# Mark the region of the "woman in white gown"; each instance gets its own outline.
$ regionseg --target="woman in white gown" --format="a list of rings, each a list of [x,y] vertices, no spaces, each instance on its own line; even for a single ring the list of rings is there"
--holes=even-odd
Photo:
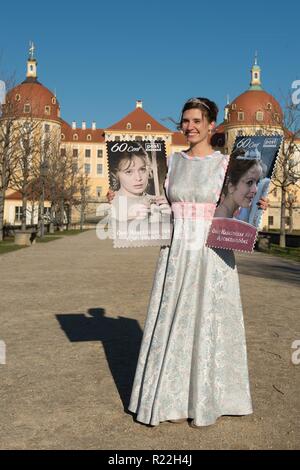
[[[212,249],[205,246],[205,242],[224,179],[229,157],[213,150],[210,144],[210,134],[215,124],[218,109],[214,103],[205,98],[195,98],[186,102],[181,115],[181,128],[187,139],[190,148],[186,151],[172,154],[169,160],[166,188],[174,217],[174,230],[171,245],[161,249],[150,300],[148,312],[129,408],[140,422],[155,425],[163,421],[180,421],[192,418],[192,426],[203,426],[213,424],[220,415],[245,415],[253,413],[249,385],[245,336],[238,275],[233,252],[228,250]],[[266,203],[261,201],[262,209]]]

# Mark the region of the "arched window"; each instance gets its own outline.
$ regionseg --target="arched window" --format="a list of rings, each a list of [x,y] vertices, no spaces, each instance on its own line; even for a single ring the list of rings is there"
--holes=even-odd
[[[151,125],[152,124],[148,123],[146,125],[146,130],[151,131]]]
[[[129,131],[132,127],[131,123],[129,121],[126,126],[126,127]]]
[[[91,141],[91,136],[89,133],[87,136],[87,140],[90,141]]]
[[[15,100],[18,101],[22,100],[21,99],[21,98],[20,94],[16,94],[15,96]]]
[[[52,104],[55,105],[56,103],[56,98],[54,97],[52,97]]]
[[[65,140],[65,136],[62,132],[61,136],[61,140]]]
[[[74,133],[76,134],[73,134],[73,140],[76,141],[78,140],[78,134]]]

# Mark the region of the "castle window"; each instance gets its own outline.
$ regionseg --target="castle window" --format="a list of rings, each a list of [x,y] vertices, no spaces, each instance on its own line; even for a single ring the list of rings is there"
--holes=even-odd
[[[78,158],[78,149],[77,148],[73,148],[73,158]]]
[[[103,164],[97,164],[97,173],[98,175],[102,175],[103,173]]]
[[[50,131],[50,125],[49,124],[45,124],[44,127],[44,131],[47,133],[51,132]]]
[[[49,106],[45,106],[45,113],[46,115],[50,115],[51,107]]]
[[[23,211],[23,207],[21,206],[16,206],[15,209],[15,222],[20,222],[22,218]]]
[[[103,156],[103,150],[102,149],[98,149],[97,152],[97,158],[102,158]]]
[[[274,217],[272,216],[268,216],[268,225],[271,226],[274,224]]]
[[[52,97],[52,104],[55,105],[56,103],[56,98],[54,97]]]
[[[85,156],[86,158],[90,158],[91,156],[91,150],[89,149],[85,149]]]
[[[61,155],[62,157],[66,156],[66,148],[61,148]]]
[[[256,114],[256,120],[259,121],[263,121],[264,117],[264,115],[262,111],[257,111]]]
[[[77,141],[78,139],[78,134],[74,133],[76,134],[73,134],[73,140]]]
[[[243,121],[244,119],[244,112],[239,111],[238,114],[238,121]]]
[[[146,130],[151,131],[151,125],[152,124],[148,123],[146,125]]]
[[[15,96],[15,100],[18,101],[20,101],[21,97],[20,94],[16,94]]]
[[[91,170],[91,165],[86,163],[84,166],[84,170],[85,174],[90,174]]]
[[[280,117],[278,113],[275,113],[274,116],[274,120],[278,123],[280,123]]]
[[[65,136],[62,132],[61,136],[61,140],[65,140]]]
[[[30,113],[31,112],[31,108],[30,104],[25,104],[24,107],[24,113]]]
[[[258,79],[258,74],[256,71],[254,74],[254,78],[257,79]]]
[[[272,109],[272,104],[271,103],[267,103],[267,109],[270,110]]]
[[[89,133],[87,136],[87,140],[90,141],[91,139],[91,135]]]
[[[231,110],[236,110],[236,105],[234,102],[231,107],[233,109]]]
[[[131,123],[129,121],[126,126],[126,129],[130,130],[132,127]]]

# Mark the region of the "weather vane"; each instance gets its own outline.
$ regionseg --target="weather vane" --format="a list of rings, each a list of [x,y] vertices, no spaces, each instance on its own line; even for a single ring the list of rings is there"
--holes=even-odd
[[[30,58],[31,60],[35,58],[34,57],[35,48],[34,44],[31,40],[29,44],[30,45],[29,50]]]

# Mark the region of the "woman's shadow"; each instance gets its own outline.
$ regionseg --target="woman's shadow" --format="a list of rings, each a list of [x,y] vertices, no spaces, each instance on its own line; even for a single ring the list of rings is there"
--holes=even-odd
[[[102,308],[90,308],[86,314],[63,314],[55,315],[63,331],[71,342],[92,341],[101,341],[103,345],[109,367],[113,377],[125,410],[126,412],[128,407],[142,337],[142,331],[137,321],[133,319],[122,317],[115,318],[105,317],[105,310]]]

